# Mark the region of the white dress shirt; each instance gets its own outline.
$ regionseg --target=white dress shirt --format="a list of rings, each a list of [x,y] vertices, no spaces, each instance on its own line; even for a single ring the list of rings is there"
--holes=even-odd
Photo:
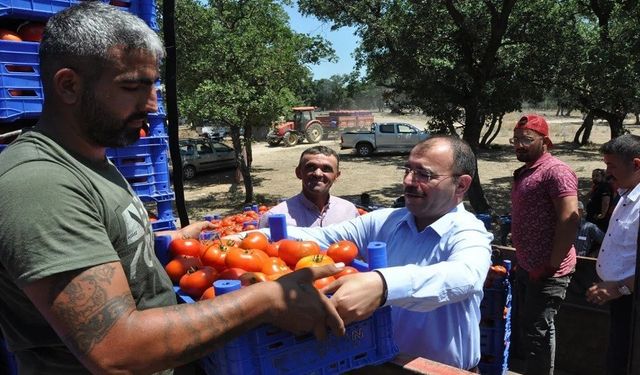
[[[615,208],[610,219],[609,226],[598,255],[596,268],[598,276],[604,281],[619,281],[634,275],[635,271],[636,263],[637,242],[639,225],[638,220],[640,212],[640,183],[631,190],[619,190],[620,199]]]

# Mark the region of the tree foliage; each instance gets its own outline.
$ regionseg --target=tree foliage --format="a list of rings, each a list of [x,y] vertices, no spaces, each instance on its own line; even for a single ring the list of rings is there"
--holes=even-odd
[[[311,79],[310,71],[306,66],[334,56],[332,48],[323,39],[293,32],[289,27],[287,14],[279,3],[266,0],[209,0],[207,4],[194,0],[177,0],[176,5],[176,30],[178,105],[182,116],[196,123],[208,120],[224,123],[231,128],[232,139],[245,188],[245,200],[250,203],[253,199],[253,188],[250,171],[252,131],[255,127],[267,126],[299,101],[298,92],[304,92]],[[244,129],[244,138],[240,138],[240,128]]]

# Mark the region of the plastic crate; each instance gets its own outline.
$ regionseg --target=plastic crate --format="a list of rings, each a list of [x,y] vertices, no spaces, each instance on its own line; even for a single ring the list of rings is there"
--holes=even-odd
[[[495,280],[491,286],[483,288],[484,296],[480,306],[481,317],[480,326],[480,343],[481,359],[479,364],[479,368],[482,374],[491,375],[503,375],[507,373],[511,331],[511,315],[512,293],[511,286],[507,275]],[[510,271],[510,264],[504,264],[508,272]]]
[[[10,375],[18,375],[17,364],[15,357],[13,353],[9,351],[5,341],[4,341],[0,335],[0,373]]]
[[[504,354],[506,355],[495,357],[488,355],[484,355],[478,365],[481,374],[486,375],[506,375],[508,371],[508,355]],[[506,343],[505,348],[505,353],[508,353],[510,345],[510,343]]]
[[[142,138],[137,142],[132,145],[121,148],[111,148],[106,151],[107,156],[120,171],[130,184],[135,193],[142,197],[153,197],[160,195],[172,194],[168,165],[168,140],[166,136],[150,136]]]
[[[43,94],[39,73],[38,56],[38,43],[26,42],[0,41],[0,122],[11,122],[19,119],[38,118],[42,110]]]
[[[480,310],[482,319],[501,319],[506,318],[505,313],[505,307],[508,311],[511,308],[512,298],[511,288],[508,280],[503,280],[503,288],[483,288],[484,296],[480,305]]]
[[[173,204],[175,196],[173,193],[170,194],[147,196],[140,196],[141,200],[143,201],[148,212],[154,216],[155,216],[155,220],[151,222],[152,227],[152,231],[173,230],[177,229],[174,216],[173,215]]]
[[[151,222],[152,228],[154,232],[160,231],[171,230],[176,230],[177,228],[175,221],[175,219],[168,219],[166,220],[158,220]]]
[[[166,127],[166,116],[162,114],[149,114],[148,117],[149,132],[149,136],[167,136]]]
[[[222,374],[228,375],[299,374],[338,374],[368,365],[377,365],[388,361],[395,357],[399,351],[393,340],[391,314],[391,308],[387,306],[378,309],[371,317],[362,321],[353,323],[347,326],[345,336],[339,338],[330,333],[324,342],[318,342],[312,334],[297,336],[270,325],[262,325],[231,341],[201,360],[201,365],[207,375]],[[180,303],[194,303],[193,299],[180,291],[179,287],[174,287]]]
[[[0,152],[1,152],[9,145],[4,144],[0,144]]]
[[[80,2],[80,0],[0,0],[0,16],[9,16],[13,18],[29,20],[41,20],[45,21],[54,14]],[[145,21],[153,30],[158,31],[158,26],[156,22],[156,15],[155,4],[153,0],[120,0],[116,1],[110,0],[101,0],[102,2],[111,4],[121,9],[135,14]]]

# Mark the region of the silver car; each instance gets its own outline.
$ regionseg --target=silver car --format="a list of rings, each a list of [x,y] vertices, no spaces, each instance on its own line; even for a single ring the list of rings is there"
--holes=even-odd
[[[188,180],[193,178],[199,173],[205,171],[236,167],[235,153],[234,149],[222,143],[207,139],[184,139],[179,141],[180,151],[182,160],[183,174],[183,179]]]

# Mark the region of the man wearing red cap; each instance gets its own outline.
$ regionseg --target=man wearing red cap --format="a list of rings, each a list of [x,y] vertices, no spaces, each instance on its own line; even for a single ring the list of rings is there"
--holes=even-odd
[[[529,114],[520,118],[514,130],[514,137],[509,140],[514,146],[517,159],[526,164],[515,171],[512,192],[512,239],[516,252],[517,263],[515,299],[518,305],[518,324],[523,334],[521,343],[526,351],[525,374],[553,374],[555,351],[555,333],[554,318],[565,296],[576,262],[576,253],[573,246],[579,221],[577,193],[577,177],[570,167],[549,153],[552,146],[547,122],[541,115]]]

